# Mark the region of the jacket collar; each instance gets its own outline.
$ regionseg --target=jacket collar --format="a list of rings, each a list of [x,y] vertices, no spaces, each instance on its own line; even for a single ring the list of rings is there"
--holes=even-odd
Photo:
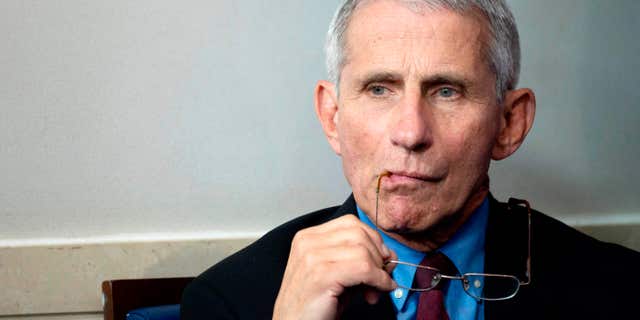
[[[357,211],[355,199],[352,193],[350,195],[345,201],[333,214],[330,219],[332,220],[340,217],[347,214],[353,214],[357,216]]]
[[[485,273],[495,273],[513,275],[522,280],[526,280],[526,261],[528,254],[528,223],[526,210],[518,206],[510,206],[505,203],[498,202],[494,197],[490,195],[490,212],[486,235],[485,254]],[[520,286],[517,296],[510,299],[501,301],[485,301],[485,319],[512,319],[513,314],[517,314],[529,308],[528,302],[533,301],[530,297],[532,293],[532,286]]]

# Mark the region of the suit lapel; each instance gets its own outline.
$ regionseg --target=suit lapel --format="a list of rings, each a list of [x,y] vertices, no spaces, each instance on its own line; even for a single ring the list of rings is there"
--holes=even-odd
[[[356,203],[353,194],[351,194],[345,201],[331,216],[328,220],[332,220],[340,217],[347,214],[353,214],[357,216],[357,212]]]
[[[485,254],[485,273],[493,273],[514,275],[523,280],[526,279],[527,238],[528,232],[526,211],[517,206],[510,209],[507,204],[499,202],[490,195],[490,208],[489,219],[486,233]],[[521,314],[530,307],[529,302],[530,288],[526,286],[521,286],[516,296],[511,299],[500,301],[485,301],[485,319],[512,319],[514,314]]]

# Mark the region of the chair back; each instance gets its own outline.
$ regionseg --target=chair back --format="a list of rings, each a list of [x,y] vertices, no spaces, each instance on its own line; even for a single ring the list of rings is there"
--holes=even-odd
[[[124,320],[128,312],[134,309],[145,307],[165,305],[179,304],[181,300],[182,292],[193,277],[184,277],[180,278],[167,278],[135,279],[107,280],[102,282],[104,320]]]

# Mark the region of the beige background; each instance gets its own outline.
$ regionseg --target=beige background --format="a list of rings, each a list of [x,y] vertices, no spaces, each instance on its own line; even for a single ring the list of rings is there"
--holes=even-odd
[[[249,239],[214,239],[203,241],[118,243],[87,244],[56,246],[41,246],[0,248],[0,282],[2,286],[0,293],[0,318],[12,315],[47,315],[64,314],[90,318],[101,312],[101,284],[103,280],[114,279],[145,278],[195,276],[224,257],[248,244]]]

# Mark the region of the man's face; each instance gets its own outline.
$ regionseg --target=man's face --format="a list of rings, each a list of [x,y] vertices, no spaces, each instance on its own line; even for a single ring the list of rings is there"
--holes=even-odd
[[[353,16],[347,32],[346,63],[341,73],[337,113],[334,119],[337,137],[331,145],[342,158],[344,171],[358,204],[373,220],[376,182],[380,173],[388,171],[392,174],[382,179],[378,224],[385,230],[398,233],[410,233],[424,231],[463,209],[471,196],[482,191],[491,158],[491,152],[500,128],[501,108],[496,104],[495,77],[484,59],[483,50],[487,37],[482,20],[469,16],[462,16],[446,10],[412,10],[395,1],[376,1],[359,8]]]

